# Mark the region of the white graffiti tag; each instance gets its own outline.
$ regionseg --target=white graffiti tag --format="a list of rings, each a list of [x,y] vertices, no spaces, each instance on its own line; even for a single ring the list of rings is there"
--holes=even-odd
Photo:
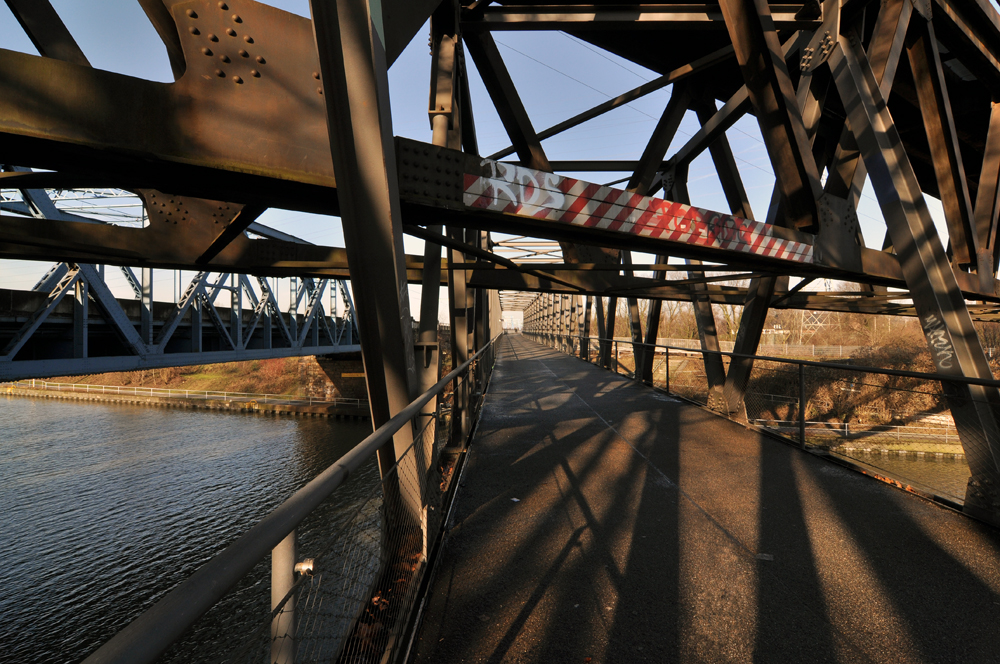
[[[924,332],[933,353],[935,362],[940,369],[952,369],[954,353],[952,343],[943,322],[934,314],[929,314],[923,318],[922,323]]]
[[[558,209],[565,207],[565,195],[558,189],[562,178],[558,175],[542,172],[489,160],[483,160],[481,165],[490,168],[489,178],[494,197],[499,200],[506,198],[516,206],[541,206]]]

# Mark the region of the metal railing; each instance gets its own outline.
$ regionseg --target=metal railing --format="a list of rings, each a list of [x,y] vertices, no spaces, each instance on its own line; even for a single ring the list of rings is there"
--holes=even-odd
[[[12,389],[25,389],[112,395],[230,401],[255,401],[260,404],[322,405],[364,407],[368,406],[368,399],[347,398],[321,399],[305,395],[291,395],[261,394],[225,391],[197,390],[132,386],[118,386],[52,382],[34,379],[5,383],[0,383],[0,391]]]
[[[806,420],[805,424],[807,441],[811,439],[816,440],[822,438],[832,442],[839,441],[838,446],[851,441],[868,444],[864,449],[882,449],[870,447],[875,442],[915,443],[951,446],[961,445],[956,427],[930,427],[903,425],[852,424],[848,422],[812,421]],[[785,433],[796,433],[799,429],[799,422],[794,420],[754,419],[748,422],[753,425]],[[961,452],[957,456],[965,456]],[[908,451],[900,448],[901,452]],[[916,452],[925,450],[912,450]]]
[[[758,347],[758,353],[765,355],[779,355],[799,357],[809,357],[840,358],[847,357],[865,347],[855,345],[821,344],[761,343]],[[667,338],[657,337],[656,346],[667,347],[701,349],[700,339]],[[734,350],[735,344],[731,341],[719,340],[720,350],[730,352]],[[626,337],[622,337],[621,341],[631,341]]]
[[[214,648],[212,659],[290,663],[295,661],[388,662],[405,653],[408,624],[427,559],[444,519],[437,457],[444,441],[452,440],[446,427],[459,425],[456,416],[442,416],[442,410],[422,412],[431,400],[465,388],[476,397],[464,422],[475,421],[494,363],[495,339],[424,393],[195,572],[86,659],[85,664],[153,662],[162,656],[178,662],[204,658],[206,643]],[[354,507],[349,519],[333,519],[322,542],[304,558],[297,550],[296,530],[307,517],[325,519],[322,508],[337,489],[380,451],[392,452],[394,435],[412,422],[414,442],[405,450],[395,452],[396,462],[383,472],[379,485]],[[198,622],[219,603],[223,628]],[[261,566],[271,553],[270,604],[260,594],[267,589]],[[234,589],[238,602],[218,603]]]
[[[1000,387],[1000,381],[759,355],[751,356],[725,351],[706,351],[698,348],[636,343],[628,339],[608,339],[541,332],[524,332],[528,337],[581,358],[585,347],[590,361],[600,365],[603,349],[609,369],[635,380],[648,349],[652,349],[652,368],[641,371],[652,385],[758,427],[779,434],[806,448],[823,450],[879,467],[890,476],[899,476],[959,504],[965,500],[970,473],[959,431],[964,424],[970,431],[979,426],[976,421],[951,421],[949,403],[941,383]],[[709,389],[706,356],[728,365],[735,357],[755,359],[737,411],[732,411],[721,386]],[[914,464],[899,465],[892,459],[900,457],[910,460],[949,461],[949,465],[923,468]],[[987,443],[972,436],[971,443],[980,454]],[[943,420],[945,426],[925,426],[928,418]],[[644,351],[633,352],[636,345]]]

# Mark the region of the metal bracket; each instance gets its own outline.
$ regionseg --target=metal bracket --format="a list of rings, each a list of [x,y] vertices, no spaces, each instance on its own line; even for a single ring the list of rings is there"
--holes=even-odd
[[[824,194],[817,203],[819,215],[819,231],[814,240],[814,259],[824,265],[857,271],[863,271],[860,247],[856,240],[859,227],[859,223],[856,211],[848,200],[829,194]]]
[[[457,151],[405,139],[396,138],[396,148],[400,195],[404,200],[435,205],[449,209],[463,211],[465,207],[463,201],[465,167],[465,156]]]
[[[800,70],[804,73],[813,71],[826,61],[836,45],[840,30],[840,0],[824,0],[822,9],[823,23],[815,32],[807,45],[803,48],[800,63]]]
[[[910,0],[910,1],[914,8],[925,20],[930,21],[932,20],[932,0]]]

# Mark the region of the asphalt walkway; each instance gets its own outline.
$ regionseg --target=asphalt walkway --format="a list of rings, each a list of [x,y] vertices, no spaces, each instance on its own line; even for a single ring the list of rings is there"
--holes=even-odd
[[[519,336],[505,338],[453,514],[453,526],[441,556],[415,646],[415,663],[489,662],[603,663],[630,662],[998,662],[1000,653],[1000,531],[803,452]]]

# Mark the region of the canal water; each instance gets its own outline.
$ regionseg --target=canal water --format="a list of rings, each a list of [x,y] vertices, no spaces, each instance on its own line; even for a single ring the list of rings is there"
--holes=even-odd
[[[836,454],[861,463],[879,473],[897,480],[934,493],[959,503],[964,503],[967,484],[970,477],[969,466],[964,458],[937,458],[931,454],[920,458],[912,454],[901,456],[858,451],[849,454],[840,452]]]
[[[371,433],[370,423],[313,418],[285,418],[9,397],[0,398],[0,662],[78,662],[294,492]],[[370,495],[378,481],[377,466],[371,461],[325,504],[319,514],[300,529],[300,551],[334,529]],[[264,613],[239,619],[257,625],[268,616]],[[203,651],[195,659],[215,659],[215,653]],[[188,656],[180,652],[175,659],[186,662]]]

